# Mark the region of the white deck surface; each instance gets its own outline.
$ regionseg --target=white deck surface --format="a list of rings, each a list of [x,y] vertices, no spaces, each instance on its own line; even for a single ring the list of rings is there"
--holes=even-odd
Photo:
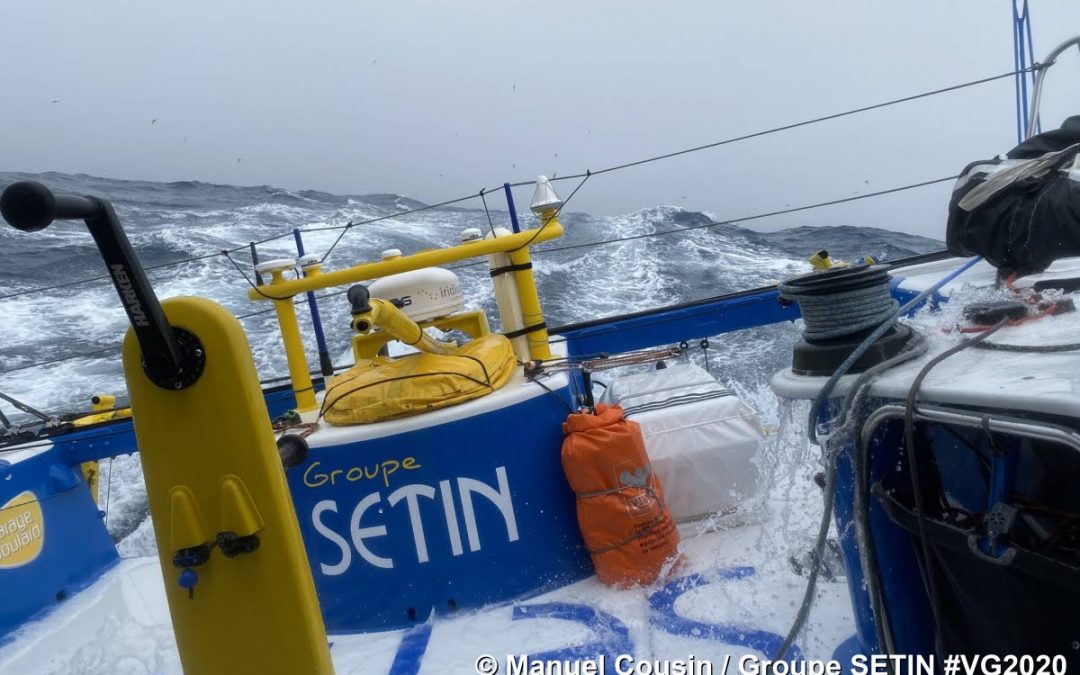
[[[1080,417],[1080,351],[1053,353],[1015,353],[970,348],[950,357],[931,370],[920,390],[919,400],[1005,409],[1012,409]],[[966,324],[961,311],[968,303],[1017,299],[1008,290],[994,288],[995,270],[983,261],[945,286],[940,293],[950,299],[936,313],[924,308],[912,319],[903,320],[918,330],[930,341],[927,355],[885,372],[874,384],[874,395],[904,400],[915,375],[929,359],[970,336],[951,329]],[[1080,342],[1080,310],[998,330],[989,340],[996,343],[1020,345],[1054,345]],[[958,261],[954,259],[903,269],[897,273],[905,278],[900,287],[916,291],[924,290],[958,266]],[[788,369],[777,374],[772,381],[774,391],[793,398],[814,398],[827,378],[796,376]],[[1016,285],[1022,289],[1044,278],[1080,278],[1080,258],[1056,261],[1045,273],[1023,278]],[[855,377],[844,377],[835,392],[842,396]],[[1061,292],[1045,292],[1046,297],[1061,297]]]
[[[700,523],[681,526],[686,563],[673,581],[633,590],[610,590],[591,578],[528,601],[433,619],[408,631],[329,636],[337,673],[476,673],[476,659],[486,653],[497,657],[505,674],[507,654],[549,654],[578,647],[578,657],[606,653],[609,660],[626,653],[639,660],[708,659],[719,673],[725,657],[737,659],[744,654],[770,655],[768,644],[778,644],[792,621],[806,581],[793,571],[788,559],[808,550],[820,511],[820,492],[809,479],[819,463],[797,431],[805,424],[805,407],[788,405],[781,410],[782,431],[768,440],[759,458],[766,481],[762,522],[706,532]],[[181,673],[156,557],[125,559],[92,587],[70,598],[45,617],[26,626],[0,649],[0,673],[155,673]],[[1080,415],[1080,351],[1057,354],[1020,354],[968,349],[932,370],[923,387],[923,400]],[[963,323],[962,307],[969,302],[1012,299],[1010,292],[994,288],[994,269],[980,263],[941,290],[951,300],[935,313],[925,309],[907,322],[929,339],[929,355],[884,374],[875,385],[876,394],[903,399],[915,373],[927,360],[966,337],[953,329]],[[793,657],[828,659],[855,634],[845,582],[820,583],[816,605]],[[993,341],[1016,344],[1055,344],[1080,341],[1080,311],[998,331]],[[960,265],[952,260],[903,269],[903,287],[918,292]],[[812,398],[825,380],[781,373],[772,381],[779,392],[792,398]],[[1020,287],[1046,277],[1080,277],[1080,259],[1058,261],[1046,274],[1022,280]],[[508,398],[537,395],[520,382],[507,391]],[[462,406],[446,415],[477,412]],[[504,402],[493,397],[477,406]]]
[[[762,553],[763,534],[761,525],[751,525],[695,536],[695,526],[683,527],[687,566],[677,575],[687,581],[665,586],[669,593],[701,583],[675,598],[673,610],[663,609],[664,587],[613,591],[591,578],[518,605],[501,606],[432,621],[426,647],[422,638],[427,628],[371,634],[330,636],[336,673],[475,673],[474,663],[481,654],[496,655],[503,663],[507,654],[536,653],[599,642],[611,657],[627,652],[638,659],[710,659],[718,668],[724,657],[761,653],[745,646],[760,631],[783,635],[789,626],[806,580],[792,572],[784,557]],[[126,559],[91,588],[71,598],[44,619],[26,626],[0,652],[0,673],[64,673],[156,674],[181,672],[156,558]],[[854,633],[845,583],[833,582],[819,585],[819,598],[807,632],[797,644],[806,658],[827,658]],[[588,614],[597,609],[592,629],[580,621],[546,617],[514,619],[515,613],[540,615],[553,611]],[[753,567],[732,573],[732,568]]]

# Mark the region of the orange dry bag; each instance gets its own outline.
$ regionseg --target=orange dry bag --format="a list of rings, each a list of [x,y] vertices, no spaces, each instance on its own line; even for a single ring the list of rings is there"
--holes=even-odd
[[[601,583],[616,586],[653,583],[678,561],[678,532],[663,498],[661,486],[651,467],[638,423],[625,420],[621,406],[596,405],[596,413],[572,413],[563,426],[565,436],[561,457],[565,474],[577,498],[577,511],[579,526]]]

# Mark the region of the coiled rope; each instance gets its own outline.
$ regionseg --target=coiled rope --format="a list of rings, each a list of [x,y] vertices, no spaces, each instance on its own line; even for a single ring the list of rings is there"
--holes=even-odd
[[[878,326],[892,317],[900,306],[890,293],[890,278],[885,267],[861,265],[810,274],[782,282],[777,286],[782,301],[799,303],[805,327],[802,335],[808,341],[821,341],[847,336]]]
[[[845,360],[825,383],[814,402],[809,416],[808,427],[808,435],[811,442],[817,445],[817,421],[819,413],[841,379],[862,355],[899,320],[900,316],[916,309],[940,289],[982,260],[980,256],[976,256],[923,291],[893,312],[889,318],[878,325]]]
[[[782,660],[805,624],[814,601],[816,584],[828,536],[835,499],[837,460],[846,443],[837,442],[826,445],[826,478],[824,511],[812,557],[810,574],[800,607],[783,643],[774,656],[774,660]],[[809,415],[808,438],[812,443],[821,445],[817,436],[817,422],[820,411],[839,381],[870,346],[896,323],[901,315],[916,308],[940,289],[980,261],[982,257],[975,257],[938,281],[899,308],[890,312],[890,316],[880,323],[845,360],[825,383],[814,402]],[[895,357],[865,372],[856,380],[853,390],[845,399],[840,417],[841,432],[836,441],[843,441],[844,429],[854,422],[854,428],[861,426],[857,418],[873,379],[886,369],[925,353],[926,343],[921,338]],[[978,341],[970,340],[947,351],[930,361],[933,364]],[[871,586],[872,610],[877,618],[880,611],[880,596],[873,595],[881,589]],[[892,649],[887,643],[883,648]]]

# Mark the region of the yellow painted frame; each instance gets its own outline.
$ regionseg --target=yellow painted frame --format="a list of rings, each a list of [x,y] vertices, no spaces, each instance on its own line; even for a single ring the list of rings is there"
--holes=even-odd
[[[254,301],[273,301],[288,361],[291,383],[297,397],[297,409],[302,412],[316,409],[314,390],[292,298],[299,294],[367,281],[387,276],[499,253],[508,253],[513,265],[531,265],[530,246],[562,237],[564,231],[555,209],[540,214],[541,227],[506,236],[477,240],[445,248],[424,250],[410,255],[369,262],[329,272],[316,269],[297,279],[285,279],[283,271],[273,271],[270,283],[260,285],[248,291],[248,298]],[[525,327],[543,324],[544,318],[532,269],[513,271]],[[548,330],[541,328],[528,333],[530,357],[536,360],[551,359]]]
[[[486,314],[481,310],[473,310],[437,319],[417,322],[421,328],[433,327],[443,331],[460,330],[474,339],[481,337],[490,333]],[[356,361],[373,359],[387,343],[394,340],[393,336],[383,330],[366,334],[359,334],[354,336],[352,342],[354,357]]]
[[[123,362],[165,589],[184,672],[203,675],[255,673],[330,675],[333,668],[316,590],[250,348],[239,321],[224,308],[206,299],[188,297],[165,300],[162,305],[169,323],[197,335],[205,351],[205,369],[195,384],[181,390],[164,389],[151,382],[143,370],[141,349],[130,328],[123,344]],[[257,550],[230,558],[214,549],[205,563],[194,568],[199,577],[192,596],[177,584],[181,570],[173,564],[173,556],[179,550],[211,544],[221,531],[259,538]]]

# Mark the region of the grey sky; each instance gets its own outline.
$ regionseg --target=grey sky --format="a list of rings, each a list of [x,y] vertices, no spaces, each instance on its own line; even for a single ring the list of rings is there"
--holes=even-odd
[[[718,2],[579,0],[523,3],[486,1],[295,2],[196,0],[186,1],[6,2],[0,13],[0,92],[0,170],[83,172],[111,177],[276,185],[344,193],[394,192],[433,202],[541,173],[569,174],[1008,71],[1012,62],[1009,0],[869,0]],[[731,218],[947,176],[972,160],[1008,149],[1015,141],[1012,80],[1004,81],[592,179],[574,200],[574,209],[617,214],[662,203]],[[765,229],[805,224],[873,225],[942,237],[947,185],[753,224]],[[1080,30],[1080,1],[1032,0],[1037,55]],[[1051,126],[1080,111],[1080,58],[1074,51],[1050,73],[1043,118]]]

